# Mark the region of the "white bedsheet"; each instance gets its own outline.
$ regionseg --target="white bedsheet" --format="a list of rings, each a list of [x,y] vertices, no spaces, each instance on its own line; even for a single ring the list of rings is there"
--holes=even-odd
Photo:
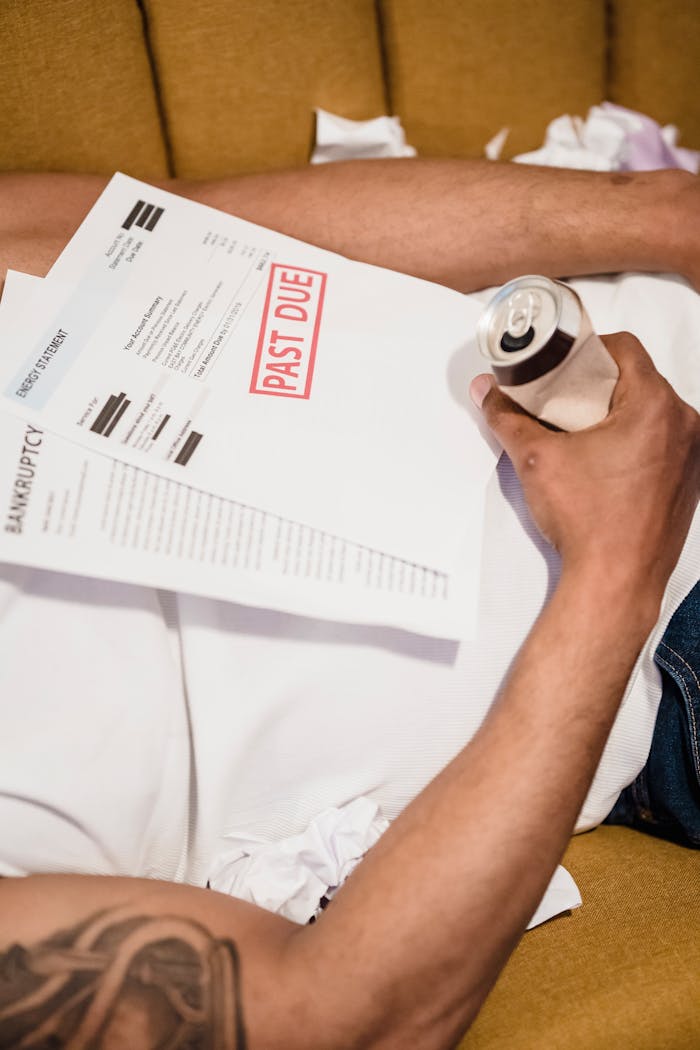
[[[301,919],[324,882],[340,882],[385,827],[474,733],[484,716],[511,661],[558,576],[557,559],[530,524],[517,478],[504,457],[489,488],[477,641],[458,644],[382,629],[322,622],[191,597],[177,598],[179,629],[166,626],[153,591],[9,567],[0,572],[0,700],[3,730],[0,740],[0,875],[52,870],[142,875],[214,885]],[[662,371],[689,402],[700,407],[700,298],[679,279],[630,276],[574,281],[600,332],[628,326],[646,343]],[[661,692],[652,653],[674,609],[700,576],[700,518],[697,514],[680,562],[670,582],[662,616],[637,665],[577,827],[580,831],[601,821],[646,760]],[[570,885],[553,910],[577,903]],[[322,851],[309,858],[309,840],[322,841]],[[273,856],[285,858],[281,868],[266,862]],[[512,821],[518,824],[517,787]],[[361,812],[360,828],[347,819]]]
[[[376,804],[380,816],[391,821],[472,735],[480,724],[513,657],[535,619],[558,574],[558,558],[536,532],[529,519],[520,487],[508,460],[503,458],[488,490],[478,640],[457,645],[393,631],[320,622],[187,597],[178,598],[183,648],[198,769],[198,820],[191,867],[255,900],[257,877],[263,869],[249,858],[304,832],[320,814],[364,798]],[[632,275],[619,278],[574,281],[601,332],[631,327],[648,346],[663,373],[689,401],[700,407],[700,297],[679,279]],[[579,831],[593,827],[609,813],[621,789],[634,779],[647,759],[660,695],[660,681],[652,655],[673,611],[700,576],[700,511],[668,588],[663,613],[638,662],[596,776],[576,825]],[[271,895],[268,864],[264,894]]]

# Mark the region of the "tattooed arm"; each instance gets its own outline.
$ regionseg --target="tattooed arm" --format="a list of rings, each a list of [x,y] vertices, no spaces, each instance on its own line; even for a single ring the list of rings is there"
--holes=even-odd
[[[17,934],[0,953],[0,1044],[1,1048],[65,1047],[98,1050],[151,1050],[156,1047],[243,1050],[247,1045],[242,1002],[239,952],[233,934],[251,943],[247,953],[247,969],[253,981],[260,955],[267,985],[282,977],[277,963],[291,929],[285,921],[217,896],[190,889],[135,880],[56,877],[6,881],[0,888],[1,924]],[[266,1045],[265,1025],[257,1026],[256,1045]]]
[[[27,947],[14,943],[0,957],[0,1038],[3,1047],[58,1046],[145,1049],[157,1046],[209,1046],[227,1050],[242,1050],[246,1042],[242,1011],[238,952],[232,940],[215,938],[207,928],[189,917],[145,914],[138,907],[108,907]]]
[[[607,421],[579,434],[553,433],[520,412],[482,376],[472,392],[520,473],[533,517],[563,556],[560,583],[517,657],[508,680],[479,733],[389,828],[313,927],[300,927],[242,902],[192,888],[134,880],[50,876],[0,882],[0,1048],[66,1047],[72,1050],[196,1050],[403,1050],[449,1050],[468,1027],[525,927],[562,854],[593,775],[635,659],[656,617],[666,581],[679,555],[700,491],[700,416],[676,397],[632,336],[608,340],[622,372]]]

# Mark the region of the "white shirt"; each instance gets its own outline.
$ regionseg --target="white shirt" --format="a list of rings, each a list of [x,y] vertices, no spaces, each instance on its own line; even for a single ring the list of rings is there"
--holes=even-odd
[[[0,580],[0,695],[3,731],[0,743],[0,874],[55,871],[141,875],[206,884],[274,907],[273,897],[309,894],[318,881],[340,882],[380,832],[475,733],[514,655],[557,579],[558,559],[534,530],[510,463],[503,458],[488,490],[478,640],[458,645],[387,629],[332,624],[193,597],[176,598],[177,627],[153,591],[30,570],[4,568]],[[596,323],[636,315],[636,327],[666,375],[687,400],[700,405],[696,335],[700,328],[699,298],[680,281],[631,276],[619,281],[577,281]],[[600,822],[643,765],[649,750],[661,689],[652,654],[675,607],[700,577],[700,513],[696,515],[684,553],[670,583],[661,618],[640,658],[577,825],[578,831]]]

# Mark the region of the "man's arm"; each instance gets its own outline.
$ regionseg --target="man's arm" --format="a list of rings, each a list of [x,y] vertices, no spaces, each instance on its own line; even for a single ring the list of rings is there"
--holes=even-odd
[[[163,187],[260,224],[363,261],[399,270],[467,291],[502,282],[525,272],[562,276],[633,270],[680,273],[700,287],[700,250],[696,233],[700,222],[700,179],[685,172],[600,173],[535,167],[478,160],[421,160],[355,161],[197,183],[178,180],[162,182]],[[100,176],[40,174],[0,174],[0,281],[8,267],[44,275],[108,181]]]
[[[609,416],[600,426],[575,434],[549,432],[514,405],[483,376],[472,387],[486,417],[513,461],[537,525],[563,556],[560,582],[517,657],[509,677],[478,734],[389,829],[326,911],[315,940],[306,934],[310,961],[324,939],[343,945],[348,987],[366,1009],[389,1002],[385,1015],[376,1012],[376,1047],[412,1045],[438,1050],[453,1046],[474,1017],[535,909],[564,850],[593,777],[635,660],[657,617],[666,582],[677,561],[700,494],[700,416],[677,398],[635,338],[625,334],[605,340],[622,370]],[[328,1024],[341,1003],[330,1000]],[[364,913],[359,933],[353,917]]]
[[[595,770],[634,661],[654,621],[668,576],[677,560],[700,493],[700,418],[673,393],[634,338],[620,335],[608,343],[622,370],[611,413],[600,426],[573,435],[545,430],[491,387],[482,408],[519,471],[535,521],[563,555],[561,581],[518,656],[508,680],[480,732],[390,827],[314,926],[300,928],[242,902],[196,889],[131,880],[48,877],[0,883],[0,1045],[31,1047],[58,1033],[60,1046],[97,1047],[175,1045],[188,1024],[192,1045],[295,1050],[397,1050],[408,1045],[433,1050],[451,1048],[470,1023],[533,912],[560,858]]]

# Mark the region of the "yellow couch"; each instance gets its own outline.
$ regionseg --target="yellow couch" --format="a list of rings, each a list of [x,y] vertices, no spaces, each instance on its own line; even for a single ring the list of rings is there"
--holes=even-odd
[[[410,142],[423,154],[482,155],[485,143],[504,125],[510,125],[509,154],[539,146],[547,121],[563,112],[580,113],[606,98],[679,126],[685,146],[700,147],[700,113],[695,94],[700,58],[700,7],[690,0],[431,0],[197,0],[4,0],[0,6],[0,169],[111,172],[118,169],[146,179],[171,175],[206,177],[305,164],[312,144],[314,105],[360,120],[389,111],[401,115]],[[700,1046],[700,864],[698,854],[621,828],[601,828],[572,842],[565,861],[581,887],[585,907],[527,934],[463,1045],[463,1050],[698,1050]]]
[[[697,73],[700,68],[700,16],[696,0],[431,0],[200,0],[4,0],[0,6],[0,38],[3,43],[0,71],[0,168],[106,172],[119,168],[139,177],[205,177],[305,164],[312,144],[314,105],[359,120],[390,111],[401,115],[409,140],[422,153],[437,155],[481,155],[486,142],[505,124],[512,129],[507,145],[509,155],[539,146],[547,121],[564,112],[584,114],[589,106],[606,98],[679,126],[686,146],[700,148],[700,107],[696,102]]]

